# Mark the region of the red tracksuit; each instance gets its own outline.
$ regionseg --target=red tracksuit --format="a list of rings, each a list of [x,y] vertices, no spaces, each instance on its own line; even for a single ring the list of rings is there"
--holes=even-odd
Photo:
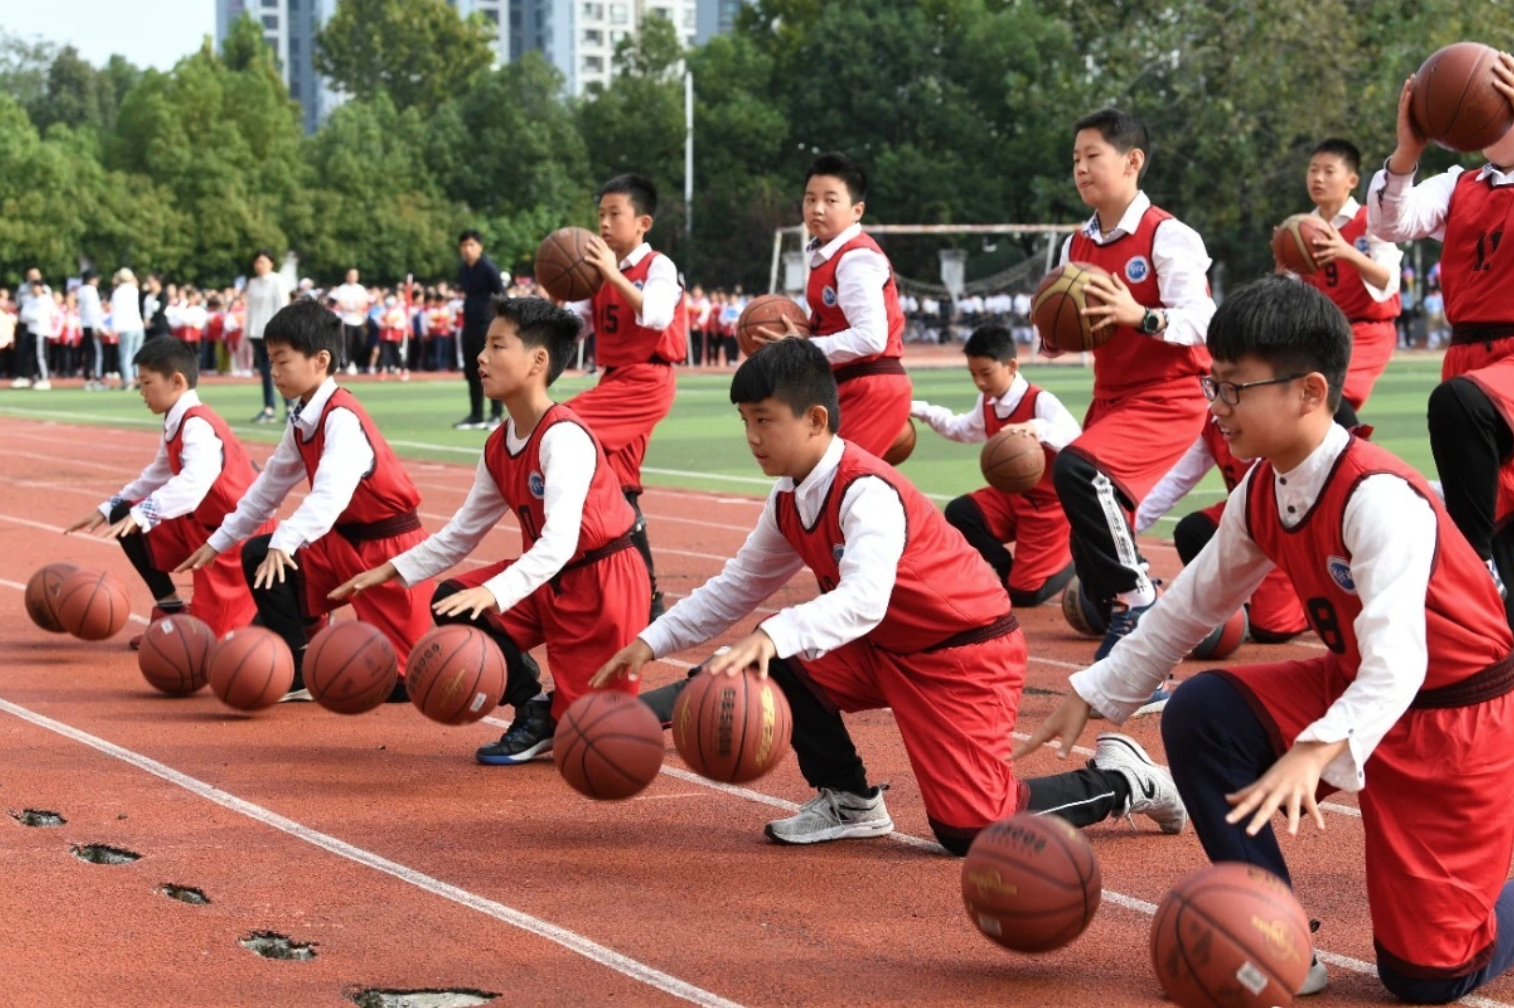
[[[1351,358],[1344,385],[1343,398],[1355,409],[1360,410],[1369,397],[1375,382],[1390,362],[1397,339],[1395,322],[1401,311],[1401,297],[1397,294],[1383,301],[1372,299],[1356,266],[1340,259],[1328,264],[1314,274],[1301,277],[1304,281],[1319,289],[1339,307],[1351,323],[1353,339]],[[1344,240],[1364,250],[1367,226],[1367,208],[1361,206],[1354,218],[1339,230]]]

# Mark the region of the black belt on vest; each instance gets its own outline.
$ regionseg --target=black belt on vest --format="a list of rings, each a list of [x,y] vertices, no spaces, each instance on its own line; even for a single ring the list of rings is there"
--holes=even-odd
[[[919,652],[927,654],[949,649],[981,643],[1007,635],[1020,629],[1016,616],[1011,612],[1000,617],[985,626],[962,631]]]
[[[838,385],[859,378],[880,375],[903,375],[907,373],[899,358],[887,357],[850,364],[834,370],[834,378]]]
[[[1462,323],[1452,325],[1450,346],[1477,343],[1490,343],[1514,336],[1514,323]]]
[[[1472,706],[1492,700],[1514,691],[1514,653],[1458,682],[1428,690],[1421,690],[1410,704],[1410,709],[1440,709]]]
[[[675,362],[670,362],[660,358],[654,357],[643,363],[668,367],[672,367]],[[619,366],[611,366],[603,369],[602,378],[609,378],[617,370]]]
[[[353,544],[384,539],[422,529],[422,524],[415,510],[410,510],[376,522],[338,524],[333,529]]]
[[[1386,323],[1390,324],[1394,323],[1394,319],[1358,318],[1351,318],[1347,320],[1351,326],[1361,325],[1380,324]]]
[[[565,564],[549,581],[555,591],[561,593],[562,589],[560,580],[564,574],[590,565],[631,547],[633,543],[632,538],[632,530],[628,529],[625,533],[597,548],[587,551],[578,559]]]

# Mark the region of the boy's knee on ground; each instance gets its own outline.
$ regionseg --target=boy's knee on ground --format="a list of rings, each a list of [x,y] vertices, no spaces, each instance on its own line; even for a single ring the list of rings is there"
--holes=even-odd
[[[956,857],[964,857],[968,851],[973,841],[981,830],[952,827],[931,821],[930,825],[937,840],[948,853]]]
[[[1435,978],[1431,979],[1410,977],[1379,961],[1378,973],[1381,983],[1393,996],[1406,1003],[1415,1004],[1445,1004],[1458,1000],[1474,988],[1469,977]]]
[[[1173,537],[1174,545],[1184,565],[1191,563],[1215,535],[1217,528],[1210,516],[1202,512],[1194,512],[1180,520],[1174,530]]]
[[[982,513],[976,502],[968,495],[962,495],[951,500],[943,510],[944,516],[949,523],[960,530],[967,527],[977,527],[982,525],[984,521]]]

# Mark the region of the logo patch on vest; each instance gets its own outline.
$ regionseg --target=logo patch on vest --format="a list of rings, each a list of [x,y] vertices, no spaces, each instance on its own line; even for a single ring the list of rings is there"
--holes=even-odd
[[[827,285],[822,289],[822,301],[828,307],[835,307],[837,303],[837,294],[834,287]]]
[[[1369,244],[1365,234],[1357,238],[1354,243],[1355,248],[1363,254],[1367,254],[1369,250]]]
[[[640,280],[635,280],[637,281],[633,281],[633,286],[638,290],[642,290],[644,286],[644,281]]]
[[[541,500],[544,496],[544,479],[541,473],[533,470],[528,477],[528,488],[533,497]]]
[[[1141,283],[1150,275],[1151,267],[1149,260],[1145,257],[1139,255],[1128,260],[1124,268],[1125,278],[1132,283]]]
[[[840,563],[844,555],[844,544],[834,544],[831,551],[833,559],[836,563]]]
[[[1356,590],[1349,562],[1344,558],[1333,555],[1327,558],[1327,570],[1333,582],[1345,592],[1355,595]]]

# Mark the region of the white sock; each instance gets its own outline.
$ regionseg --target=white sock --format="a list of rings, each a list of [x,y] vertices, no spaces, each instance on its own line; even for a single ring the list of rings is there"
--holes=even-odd
[[[1129,591],[1118,594],[1117,599],[1120,603],[1131,609],[1138,609],[1152,604],[1157,598],[1155,589],[1148,578],[1142,575],[1136,587]]]

